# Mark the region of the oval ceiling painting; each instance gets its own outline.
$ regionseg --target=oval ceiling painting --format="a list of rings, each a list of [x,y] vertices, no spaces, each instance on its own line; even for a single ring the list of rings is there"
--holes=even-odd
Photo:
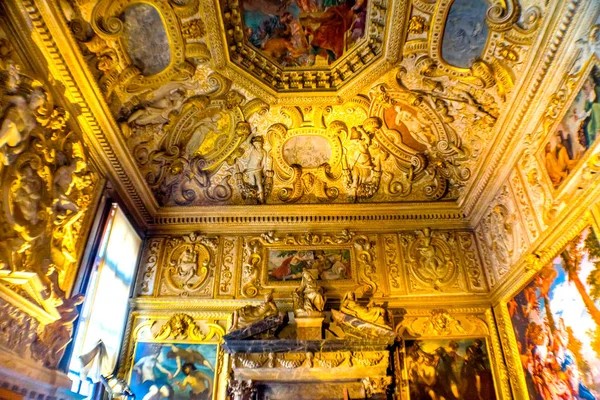
[[[444,31],[441,49],[442,58],[448,63],[456,67],[465,68],[469,68],[475,59],[481,55],[485,47],[488,34],[488,27],[486,21],[486,13],[489,7],[488,3],[484,0],[455,0],[450,7]]]
[[[138,3],[130,6],[123,12],[124,28],[124,36],[127,52],[133,64],[140,69],[143,75],[147,76],[156,74],[167,68],[171,60],[171,53],[168,39],[164,24],[156,8],[148,4],[142,3]]]
[[[326,138],[319,136],[305,135],[301,135],[290,138],[283,146],[283,159],[290,165],[296,164],[306,168],[316,168],[325,163],[329,162],[332,156],[332,150],[329,142]]]

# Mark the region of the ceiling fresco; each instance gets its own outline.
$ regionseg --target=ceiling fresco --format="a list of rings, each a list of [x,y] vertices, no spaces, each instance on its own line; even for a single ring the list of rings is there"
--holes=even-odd
[[[66,0],[61,3],[63,14],[122,134],[131,157],[160,206],[190,206],[209,205],[453,201],[460,199],[492,143],[497,121],[513,100],[511,94],[531,54],[543,20],[544,3],[536,0],[504,3],[475,0],[408,1],[374,0],[229,0],[200,2],[192,0]]]
[[[393,8],[391,2],[364,0],[260,0],[231,1],[221,0],[218,25],[214,29],[224,27],[227,45],[224,50],[232,64],[242,71],[251,71],[258,83],[277,92],[310,92],[336,91],[356,78],[358,73],[370,69],[384,59],[384,54],[394,62],[398,57],[403,29],[394,30],[395,40],[386,41],[393,19],[401,28],[404,24],[408,3],[403,0]]]

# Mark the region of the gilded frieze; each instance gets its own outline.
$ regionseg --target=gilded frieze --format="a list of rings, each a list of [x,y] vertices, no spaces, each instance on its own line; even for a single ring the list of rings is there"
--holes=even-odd
[[[164,237],[151,237],[146,240],[146,249],[142,257],[143,268],[138,280],[140,297],[151,296],[158,299],[176,296],[222,299],[242,298],[255,299],[272,292],[276,299],[292,298],[292,292],[301,284],[303,271],[309,271],[331,297],[341,299],[346,291],[360,287],[360,292],[378,296],[402,297],[417,294],[445,293],[449,294],[488,293],[487,278],[476,243],[475,234],[469,231],[443,231],[427,229],[420,231],[405,231],[387,234],[372,234],[349,231],[292,233],[269,231],[259,235],[228,235],[211,237],[199,234]]]

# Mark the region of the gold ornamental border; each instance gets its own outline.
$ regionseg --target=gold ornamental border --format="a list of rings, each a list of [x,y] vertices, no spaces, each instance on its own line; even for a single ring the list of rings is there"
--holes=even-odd
[[[222,346],[224,342],[223,337],[232,321],[232,313],[217,311],[178,313],[168,313],[152,311],[134,311],[129,316],[118,367],[119,376],[130,382],[132,376],[134,359],[138,343],[175,344],[198,344],[213,345],[217,347],[213,388],[212,400],[222,399],[226,398],[227,382],[229,371],[229,355],[225,353]]]
[[[544,158],[545,145],[556,134],[559,127],[573,103],[575,99],[581,91],[586,80],[590,75],[595,67],[600,69],[600,59],[594,55],[587,61],[582,69],[575,74],[565,76],[565,84],[560,87],[553,97],[560,102],[560,110],[555,114],[546,116],[540,123],[543,137],[536,152],[536,157],[544,172],[543,178],[549,188],[550,188],[554,198],[559,198],[574,190],[573,182],[579,180],[574,177],[584,168],[580,168],[589,161],[600,149],[600,139],[594,143],[586,150],[573,169],[574,173],[570,173],[560,184],[558,187],[554,187],[549,177]],[[547,114],[550,114],[551,103]]]
[[[463,196],[458,203],[466,214],[471,215],[475,225],[482,219],[487,207],[480,204],[488,205],[496,193],[491,188],[506,177],[505,173],[498,167],[502,165],[510,165],[508,161],[516,153],[520,153],[525,147],[521,141],[516,141],[526,136],[529,123],[543,116],[547,111],[538,105],[546,104],[546,99],[540,97],[543,91],[544,85],[549,85],[551,80],[562,66],[556,60],[560,57],[568,57],[564,43],[568,43],[575,33],[575,27],[582,23],[591,23],[592,15],[584,13],[585,9],[583,2],[576,0],[570,0],[563,3],[556,13],[556,19],[551,25],[545,24],[545,30],[552,33],[543,45],[528,54],[527,58],[523,61],[531,71],[524,80],[519,83],[510,97],[513,101],[505,105],[507,111],[494,127],[494,133],[503,132],[502,136],[494,145],[481,164],[487,166],[477,171],[467,185]],[[519,103],[513,99],[522,99]],[[543,61],[534,64],[538,59]],[[506,35],[510,35],[514,32],[510,31]],[[523,32],[516,31],[519,36]],[[574,54],[571,59],[576,59]]]
[[[497,399],[510,399],[509,373],[503,361],[502,345],[497,334],[496,322],[491,308],[481,307],[466,307],[468,308],[408,309],[404,319],[395,329],[402,343],[400,349],[401,369],[399,378],[402,398],[410,398],[406,357],[406,348],[405,344],[407,340],[442,340],[481,339],[485,341]],[[418,328],[414,331],[409,324]]]
[[[299,281],[287,281],[277,282],[268,279],[268,254],[269,250],[350,250],[352,279],[327,281],[319,280],[320,285],[329,293],[340,295],[346,290],[360,285],[365,292],[378,296],[383,294],[378,284],[377,269],[375,261],[377,243],[376,239],[366,235],[358,235],[353,232],[345,230],[337,234],[322,234],[312,233],[279,235],[272,232],[245,239],[242,266],[241,282],[238,287],[240,297],[253,298],[272,289],[277,294],[287,297],[290,291],[299,285]]]

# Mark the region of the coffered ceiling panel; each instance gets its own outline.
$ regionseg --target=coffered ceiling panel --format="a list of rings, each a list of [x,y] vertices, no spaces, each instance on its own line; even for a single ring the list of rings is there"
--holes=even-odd
[[[62,0],[61,10],[125,143],[128,158],[132,159],[159,206],[251,205],[256,204],[403,203],[460,200],[498,134],[497,122],[513,105],[524,67],[535,53],[534,44],[543,31],[544,1],[426,0],[114,0]]]

